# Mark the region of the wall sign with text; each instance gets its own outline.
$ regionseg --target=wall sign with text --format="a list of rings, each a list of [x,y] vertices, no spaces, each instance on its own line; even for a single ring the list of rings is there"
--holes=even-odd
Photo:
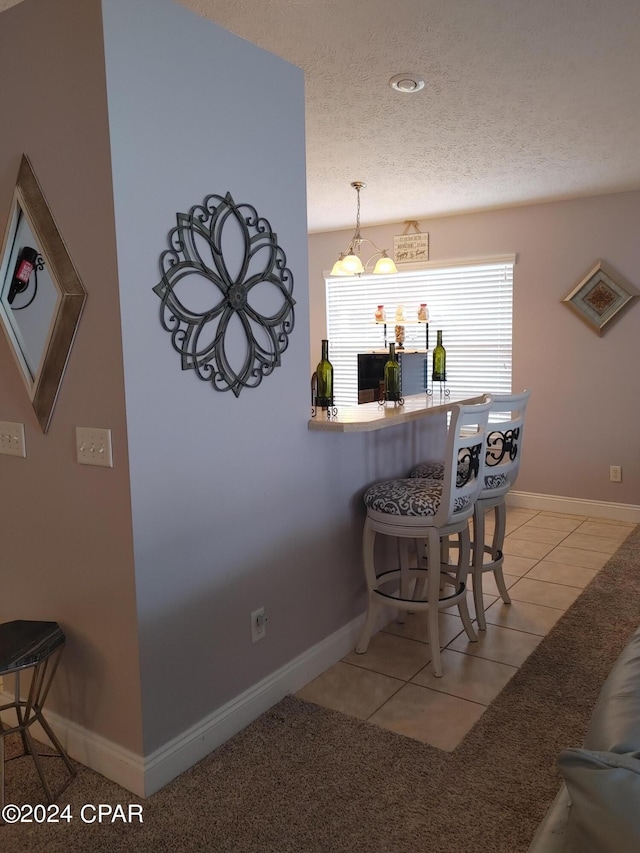
[[[406,263],[420,261],[427,261],[429,258],[429,233],[414,233],[412,234],[405,234],[394,237],[394,259],[396,263]]]

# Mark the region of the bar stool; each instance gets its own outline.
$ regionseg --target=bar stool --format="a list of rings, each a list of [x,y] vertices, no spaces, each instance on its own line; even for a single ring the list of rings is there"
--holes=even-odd
[[[0,725],[0,811],[4,805],[5,759],[4,741],[7,736],[16,733],[22,737],[23,753],[12,758],[18,758],[28,754],[32,756],[48,802],[52,803],[77,773],[76,769],[43,715],[42,710],[55,674],[65,642],[65,636],[56,622],[18,620],[0,624],[0,676],[15,675],[15,686],[14,701],[0,706],[0,712],[12,710],[15,714],[18,724],[4,728]],[[41,761],[44,757],[58,757],[63,760],[69,773],[69,779],[55,796],[46,778]],[[38,753],[30,729],[35,723],[39,723],[49,739],[55,753]],[[31,670],[31,681],[26,699],[21,698],[20,687],[21,672]]]
[[[479,630],[486,630],[482,588],[483,573],[492,571],[501,597],[505,604],[512,603],[503,576],[503,548],[506,529],[506,495],[516,481],[520,465],[525,413],[530,394],[529,389],[517,394],[492,395],[492,404],[489,418],[484,483],[473,512],[473,529],[472,562],[474,603]],[[414,478],[440,479],[444,471],[444,463],[429,461],[416,466],[409,475]],[[494,529],[491,545],[485,544],[485,513],[494,509]],[[459,473],[464,474],[464,462],[458,462]],[[491,559],[485,561],[486,553]]]
[[[439,637],[438,615],[439,611],[456,605],[470,641],[477,640],[467,607],[466,580],[470,563],[470,539],[468,522],[483,484],[486,452],[486,426],[492,399],[485,396],[485,402],[475,405],[456,405],[452,409],[447,438],[447,449],[442,477],[438,480],[411,478],[384,481],[373,485],[363,494],[367,512],[363,534],[363,561],[368,594],[367,616],[355,652],[362,654],[366,651],[380,611],[386,604],[402,612],[427,611],[432,668],[435,676],[442,676]],[[376,573],[374,558],[375,537],[379,533],[399,538],[399,568]],[[456,533],[459,539],[459,558],[456,566],[441,561],[441,541]],[[409,566],[407,539],[415,541],[416,549],[416,569]],[[461,457],[466,460],[466,473],[462,478],[458,472],[458,461]]]

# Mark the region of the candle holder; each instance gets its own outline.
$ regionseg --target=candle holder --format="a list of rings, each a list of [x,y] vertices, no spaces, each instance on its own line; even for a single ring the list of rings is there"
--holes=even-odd
[[[386,313],[383,305],[378,305],[375,314],[375,321],[378,325],[382,324],[384,332],[384,348],[387,349],[387,330]]]

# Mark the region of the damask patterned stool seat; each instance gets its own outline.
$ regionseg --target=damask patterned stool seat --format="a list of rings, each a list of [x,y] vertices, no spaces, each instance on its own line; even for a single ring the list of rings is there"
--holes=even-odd
[[[28,754],[32,756],[48,802],[52,803],[55,797],[43,771],[42,758],[59,758],[63,760],[69,773],[67,783],[56,793],[57,797],[77,772],[59,741],[47,722],[42,712],[65,642],[65,636],[56,622],[18,620],[0,624],[0,676],[14,675],[15,679],[14,701],[0,706],[0,712],[13,712],[17,721],[4,728],[0,727],[0,811],[4,804],[5,760],[4,740],[7,736],[18,733],[22,739],[23,753],[13,757],[18,758]],[[30,728],[38,722],[56,752],[48,753],[38,753]],[[20,674],[29,670],[31,679],[26,698],[22,698],[20,688]]]
[[[440,479],[401,478],[383,481],[369,487],[363,496],[367,512],[363,534],[363,561],[368,593],[368,605],[365,623],[355,651],[365,654],[382,608],[388,606],[401,612],[426,612],[432,669],[436,676],[442,676],[439,637],[438,614],[443,609],[456,606],[470,641],[477,640],[468,610],[466,584],[470,561],[470,541],[468,523],[483,482],[486,450],[486,426],[490,405],[490,398],[480,405],[453,406],[447,438],[447,452],[443,475]],[[378,532],[398,539],[398,563],[378,571],[374,563],[375,539]],[[441,542],[456,534],[459,538],[459,560],[456,566],[441,561]],[[458,476],[457,461],[461,457],[466,463],[466,477]],[[415,564],[410,566],[409,541],[415,544]]]
[[[524,416],[530,392],[526,390],[520,394],[510,395],[494,395],[488,426],[486,464],[483,487],[478,497],[473,514],[473,558],[472,562],[474,599],[478,628],[486,630],[482,589],[482,577],[485,572],[492,571],[503,603],[511,604],[503,574],[503,550],[506,527],[506,495],[515,482],[519,468],[524,425]],[[428,478],[429,483],[444,477],[445,463],[437,461],[426,461],[414,467],[410,473],[411,478]],[[485,515],[490,509],[494,509],[494,530],[491,545],[485,544]],[[462,458],[458,462],[457,475],[460,479],[465,477],[466,461]],[[485,555],[491,558],[485,562]]]
[[[442,477],[438,480],[418,479],[407,478],[385,481],[375,484],[366,491],[363,499],[367,508],[395,515],[422,517],[435,515],[441,502],[443,487]],[[458,512],[468,507],[470,503],[467,495],[454,500],[454,512]]]

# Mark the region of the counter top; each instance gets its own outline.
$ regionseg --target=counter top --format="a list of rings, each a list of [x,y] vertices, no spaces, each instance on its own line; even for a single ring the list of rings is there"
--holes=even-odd
[[[378,430],[413,421],[438,413],[448,412],[457,403],[469,404],[483,401],[481,396],[466,398],[445,397],[436,392],[432,397],[422,394],[407,396],[403,406],[395,406],[391,402],[382,407],[376,402],[347,407],[339,407],[335,417],[328,419],[326,411],[318,410],[317,417],[309,419],[308,428],[314,431],[349,432],[365,432]]]

